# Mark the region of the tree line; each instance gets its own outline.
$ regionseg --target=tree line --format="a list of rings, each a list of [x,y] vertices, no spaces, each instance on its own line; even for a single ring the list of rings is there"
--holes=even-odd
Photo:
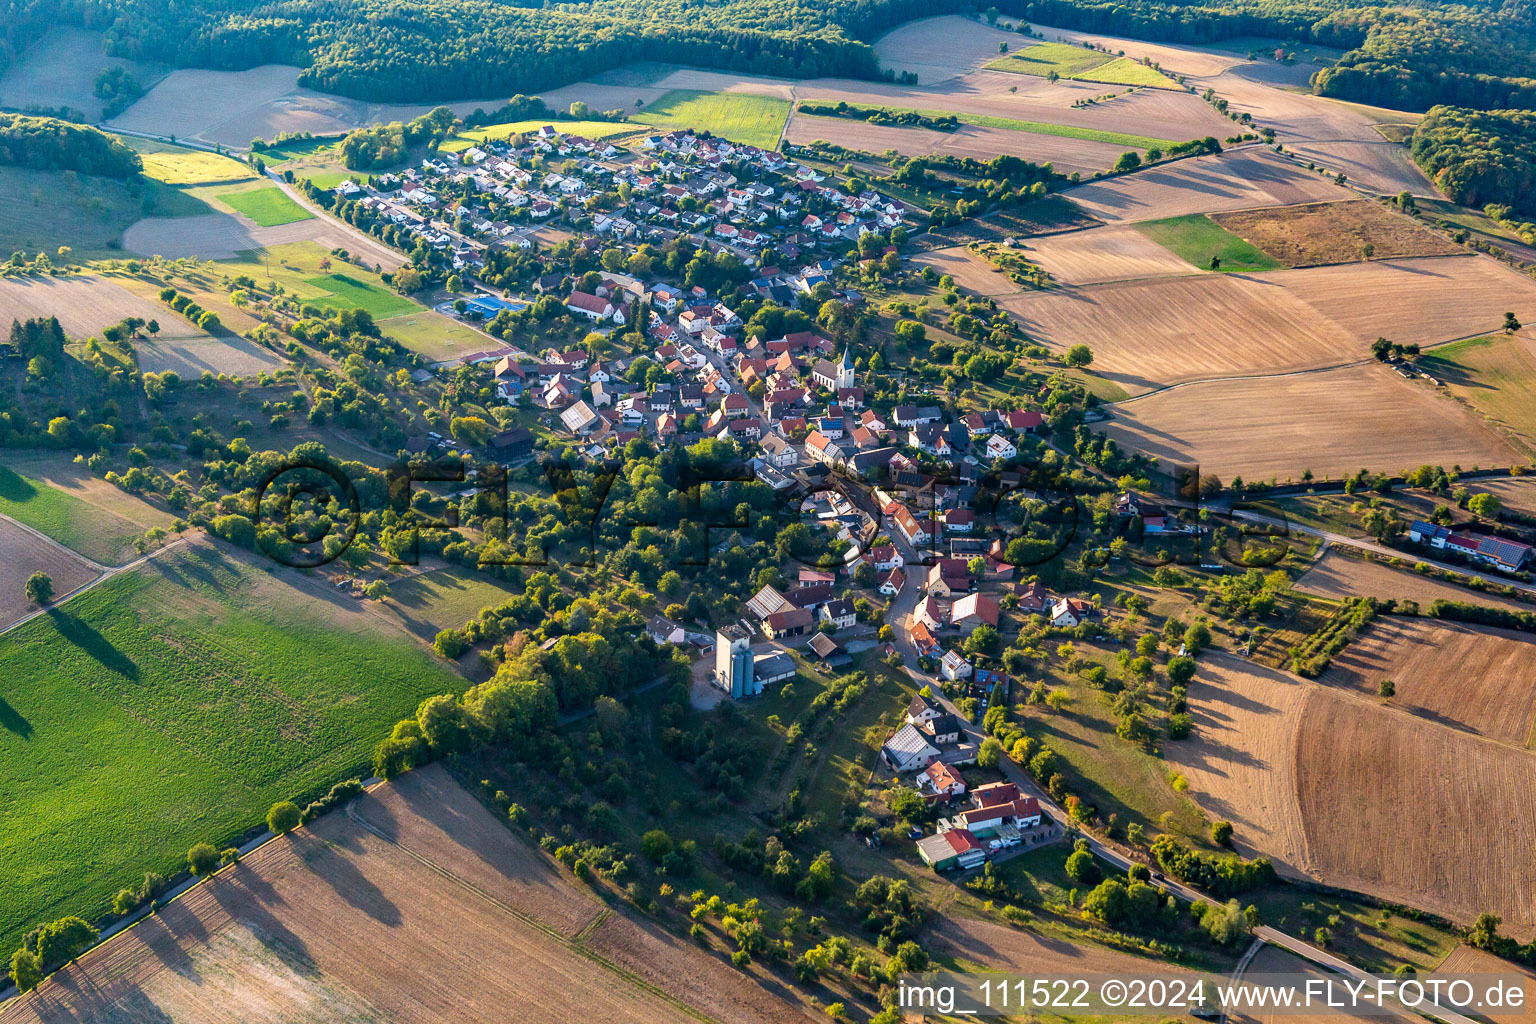
[[[1467,206],[1478,207],[1495,204],[1508,206],[1527,214],[1536,213],[1536,113],[1522,110],[1475,110],[1449,106],[1436,106],[1416,125],[1410,144],[1414,159],[1448,197]]]
[[[85,175],[109,177],[124,180],[135,178],[143,168],[137,153],[116,139],[96,129],[52,118],[0,113],[0,165],[46,170],[71,170]]]

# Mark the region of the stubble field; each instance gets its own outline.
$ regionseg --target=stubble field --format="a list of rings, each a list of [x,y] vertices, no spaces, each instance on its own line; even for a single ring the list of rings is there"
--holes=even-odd
[[[1526,670],[1536,663],[1536,638],[1516,632],[1470,627],[1430,620],[1392,619],[1377,622],[1335,659],[1322,681],[1374,697],[1381,680],[1393,680],[1396,691],[1391,703],[1424,718],[1456,727],[1519,747],[1531,746],[1536,719],[1536,677]]]
[[[333,811],[304,829],[271,843],[167,906],[155,917],[89,953],[37,990],[0,1011],[6,1024],[85,1018],[111,1024],[167,1019],[199,1024],[229,1021],[388,1021],[406,1024],[495,1017],[516,1006],[516,1018],[570,1024],[593,1019],[685,1023],[699,1016],[678,993],[701,989],[701,1008],[723,1024],[811,1019],[697,948],[672,941],[672,960],[640,965],[659,976],[653,982],[622,962],[653,950],[633,940],[650,930],[604,908],[534,849],[513,835],[439,768],[429,768],[368,792],[349,809]],[[600,942],[577,937],[601,915]]]
[[[0,280],[0,323],[8,324],[13,319],[24,320],[33,317],[57,316],[66,334],[73,338],[83,340],[128,317],[159,320],[164,340],[211,339],[210,335],[196,328],[165,305],[135,294],[107,279],[91,275],[73,275],[54,278],[29,277]]]
[[[1536,841],[1536,819],[1527,812],[1536,800],[1536,755],[1325,688],[1310,697],[1298,724],[1297,783],[1299,809],[1308,826],[1307,845],[1313,871],[1329,882],[1437,912],[1465,925],[1484,910],[1503,916],[1507,933],[1528,938],[1536,927],[1536,861],[1529,853]]]
[[[1094,371],[1114,380],[1133,394],[1171,383],[1213,377],[1289,371],[1339,363],[1366,356],[1368,350],[1313,309],[1297,295],[1257,277],[1203,273],[1023,294],[999,300],[1031,337],[1062,353],[1076,344],[1088,344],[1094,353]]]
[[[1531,605],[1461,587],[1409,571],[1345,556],[1329,549],[1296,583],[1297,590],[1329,598],[1360,597],[1370,596],[1385,599],[1413,600],[1424,608],[1437,599],[1463,601],[1518,610],[1531,610]]]
[[[1191,274],[1191,266],[1140,232],[1130,228],[1106,226],[1098,228],[1024,240],[1020,247],[1021,253],[1046,269],[1056,281],[1069,286]]]
[[[51,576],[54,597],[60,597],[93,579],[98,572],[78,555],[61,546],[38,537],[9,519],[0,518],[0,628],[5,628],[37,607],[24,596],[25,581],[35,572],[41,571]],[[8,721],[0,721],[0,728],[8,728]],[[4,710],[0,710],[0,720],[7,717]]]
[[[1522,810],[1536,795],[1536,755],[1386,706],[1371,698],[1242,663],[1223,654],[1200,670],[1188,694],[1196,725],[1190,742],[1169,745],[1169,758],[1190,781],[1188,793],[1213,817],[1233,821],[1235,846],[1244,853],[1271,855],[1278,869],[1442,914],[1464,925],[1485,909],[1503,915],[1509,932],[1525,936],[1536,926],[1536,864],[1524,853],[1536,838],[1536,826]],[[1486,829],[1473,827],[1471,815],[1499,826]]]
[[[1427,384],[1406,381],[1382,366],[1368,365],[1286,376],[1193,383],[1114,406],[1105,432],[1121,444],[1170,461],[1195,462],[1225,480],[1238,473],[1248,479],[1297,479],[1309,468],[1320,478],[1338,478],[1362,468],[1391,473],[1422,464],[1494,467],[1520,461],[1516,453],[1465,409],[1435,393]]]
[[[1108,222],[1133,222],[1202,213],[1353,198],[1352,194],[1319,175],[1307,171],[1264,148],[1247,148],[1215,155],[1182,160],[1112,180],[1081,185],[1064,193],[1091,213]]]

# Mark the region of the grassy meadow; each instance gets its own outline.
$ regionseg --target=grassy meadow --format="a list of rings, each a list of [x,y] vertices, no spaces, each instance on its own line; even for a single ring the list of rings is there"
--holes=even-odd
[[[1041,42],[999,57],[985,64],[986,69],[1045,77],[1053,73],[1063,79],[1158,88],[1178,88],[1174,82],[1156,70],[1128,57],[1120,57],[1072,44],[1057,42]]]
[[[767,149],[775,148],[790,113],[790,101],[768,96],[688,90],[671,90],[644,108],[631,114],[632,121],[667,129],[687,129],[705,131],[732,141]]]
[[[195,198],[155,180],[127,183],[110,178],[83,176],[71,171],[50,171],[0,166],[0,227],[0,247],[6,254],[19,249],[31,254],[47,252],[52,259],[60,246],[71,247],[73,260],[122,257],[120,246],[123,231],[137,220],[150,216],[172,217],[210,213],[210,208]]]
[[[221,193],[216,196],[217,200],[249,218],[259,226],[265,227],[276,226],[310,219],[312,215],[279,188],[274,185],[254,189]]]
[[[132,542],[151,525],[168,523],[170,517],[148,505],[124,495],[125,503],[132,502],[139,514],[136,521],[34,477],[0,463],[0,512],[46,535],[86,557],[108,566],[133,556]],[[100,486],[119,494],[113,486],[100,481]]]
[[[1490,418],[1497,421],[1519,436],[1529,450],[1536,451],[1536,343],[1529,335],[1536,329],[1528,328],[1515,335],[1494,335],[1457,342],[1436,348],[1420,357],[1419,365],[1445,383],[1454,394]]]
[[[186,849],[199,840],[224,845],[259,823],[270,804],[286,797],[305,797],[365,768],[374,743],[425,696],[460,689],[464,683],[411,638],[348,599],[324,593],[316,584],[293,585],[231,549],[200,543],[120,575],[9,634],[0,650],[0,676],[8,680],[0,726],[0,805],[6,808],[7,827],[0,831],[0,876],[6,879],[7,898],[0,906],[0,948],[12,949],[29,926],[67,914],[101,915],[118,889],[138,883],[147,868],[170,874],[184,867]]]
[[[1247,272],[1280,269],[1282,264],[1250,243],[1224,229],[1203,213],[1144,222],[1134,225],[1138,231],[1200,269],[1209,269],[1212,257],[1220,258],[1219,270],[1225,272]]]

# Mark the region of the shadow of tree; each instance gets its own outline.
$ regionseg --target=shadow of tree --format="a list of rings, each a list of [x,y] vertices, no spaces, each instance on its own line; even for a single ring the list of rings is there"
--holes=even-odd
[[[135,662],[112,644],[107,638],[83,620],[70,615],[58,607],[48,609],[47,614],[62,637],[82,650],[108,669],[132,680],[139,679],[139,668]]]
[[[19,736],[23,739],[29,739],[34,732],[30,722],[12,707],[4,699],[0,697],[0,727]]]

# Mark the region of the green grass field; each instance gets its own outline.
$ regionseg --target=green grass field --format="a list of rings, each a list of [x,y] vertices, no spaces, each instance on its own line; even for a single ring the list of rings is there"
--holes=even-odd
[[[1528,328],[1514,336],[1496,335],[1462,341],[1436,348],[1420,357],[1420,365],[1447,385],[1453,393],[1487,416],[1503,424],[1521,437],[1529,448],[1536,451],[1536,349],[1529,335],[1534,329]]]
[[[1177,88],[1177,84],[1155,70],[1127,57],[1119,57],[1073,44],[1054,42],[1042,42],[997,58],[984,65],[987,69],[1045,77],[1054,72],[1061,78],[1075,80],[1160,88]]]
[[[964,113],[955,114],[961,122],[981,127],[992,127],[1087,140],[1140,149],[1171,146],[1175,141],[1160,138],[1074,126]],[[942,114],[942,111],[921,111],[926,114]]]
[[[306,279],[305,283],[329,295],[308,300],[315,304],[331,308],[357,308],[365,310],[376,319],[383,319],[411,312],[419,308],[413,300],[386,289],[380,285],[359,278],[349,266],[346,271],[333,273],[324,276]]]
[[[104,564],[113,564],[133,540],[144,532],[144,528],[123,518],[104,511],[69,493],[0,465],[0,511],[86,556]]]
[[[7,680],[0,712],[0,805],[6,808],[6,827],[0,831],[0,876],[6,880],[6,899],[0,903],[0,948],[13,949],[29,926],[68,914],[101,916],[115,890],[136,884],[148,868],[168,874],[184,868],[186,849],[199,840],[223,845],[259,823],[273,801],[309,795],[366,768],[373,744],[427,695],[461,689],[464,683],[415,641],[342,598],[294,587],[229,549],[198,545],[111,580],[9,634],[0,652],[0,678]]]
[[[312,215],[275,185],[251,190],[220,193],[215,198],[263,227],[275,226],[309,219]]]
[[[118,139],[140,154],[146,176],[172,186],[197,185],[244,181],[257,178],[256,172],[249,165],[226,156],[124,135]]]
[[[1087,140],[1137,149],[1165,148],[1174,144],[1174,140],[1075,126],[953,111],[883,107],[886,111],[897,114],[908,113],[931,117],[954,117],[962,123],[978,127],[1002,129]],[[839,118],[800,114],[800,118],[813,117],[819,122],[829,122],[829,131]]]
[[[732,93],[671,90],[643,109],[631,114],[633,121],[669,129],[689,129],[709,132],[732,141],[768,149],[775,148],[789,114],[791,105],[789,101],[773,97]]]
[[[434,361],[450,359],[463,354],[484,350],[493,346],[494,342],[464,324],[430,310],[416,310],[381,321],[377,324],[384,334],[397,340],[409,348]]]
[[[591,121],[550,121],[525,120],[514,122],[506,122],[466,130],[439,145],[439,152],[450,153],[460,153],[478,143],[490,140],[503,140],[515,135],[531,132],[547,124],[566,134],[576,135],[595,140],[633,134],[644,130],[644,126],[625,122]]]
[[[469,569],[452,567],[426,573],[392,584],[389,604],[399,612],[411,631],[429,641],[441,629],[460,626],[476,616],[482,608],[501,604],[514,594],[489,578]]]
[[[1045,77],[1052,71],[1065,78],[1076,76],[1110,62],[1111,56],[1083,46],[1059,42],[1039,42],[995,59],[986,65],[989,69],[1011,71]]]
[[[1209,269],[1212,257],[1219,257],[1221,272],[1261,271],[1279,269],[1283,265],[1248,242],[1222,228],[1202,213],[1146,222],[1134,225],[1138,231],[1198,268]]]

